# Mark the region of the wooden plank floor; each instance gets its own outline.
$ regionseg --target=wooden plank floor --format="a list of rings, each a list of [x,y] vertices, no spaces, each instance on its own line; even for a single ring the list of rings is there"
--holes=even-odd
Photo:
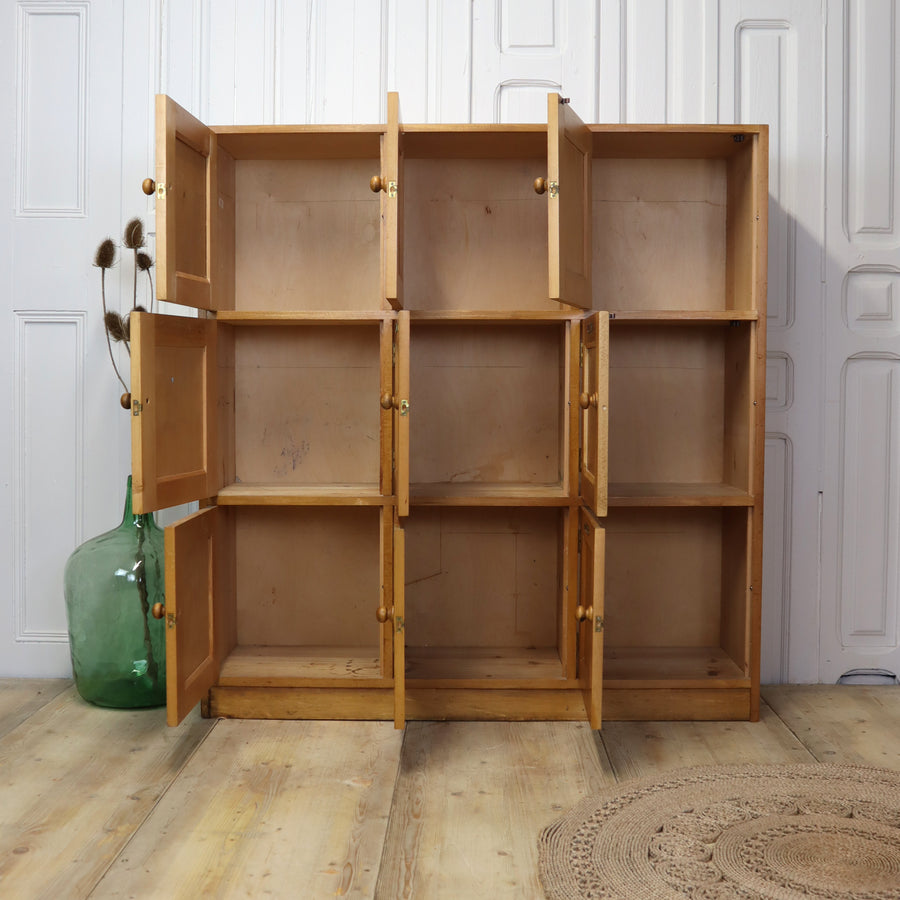
[[[581,798],[607,785],[688,765],[825,761],[900,769],[900,688],[859,686],[783,686],[766,688],[760,723],[607,723],[599,734],[578,723],[411,723],[399,733],[389,723],[347,722],[209,721],[194,714],[176,730],[164,726],[164,711],[109,711],[86,705],[66,681],[0,680],[0,898],[163,898],[230,897],[321,898],[541,898],[536,862],[538,832]]]

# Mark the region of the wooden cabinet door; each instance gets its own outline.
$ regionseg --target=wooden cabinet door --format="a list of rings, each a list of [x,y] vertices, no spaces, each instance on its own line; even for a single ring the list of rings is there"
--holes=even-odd
[[[580,493],[582,502],[597,516],[604,517],[607,513],[608,483],[608,405],[609,355],[609,315],[603,311],[587,315],[582,322],[581,357],[581,380],[579,400],[582,411],[582,421],[580,431]]]
[[[159,299],[205,309],[214,309],[213,288],[214,256],[217,249],[216,221],[217,201],[217,165],[216,138],[211,130],[168,97],[159,94],[156,99],[156,164],[157,292]]]
[[[591,268],[592,264],[591,205],[592,186],[591,179],[592,142],[591,133],[568,104],[563,102],[557,93],[548,95],[548,167],[549,295],[551,299],[586,309],[592,308]]]
[[[398,516],[406,517],[409,513],[409,460],[410,448],[409,444],[410,388],[410,319],[408,311],[399,311],[395,325],[394,346],[393,435],[394,479],[394,492],[396,496]]]
[[[393,632],[394,723],[396,728],[403,728],[405,724],[405,533],[403,528],[395,524],[393,530],[393,614],[392,618]]]
[[[131,317],[132,441],[133,500],[135,512],[143,513],[214,496],[221,486],[216,479],[216,322],[212,319],[198,319],[134,312]]]
[[[221,528],[222,509],[210,506],[166,528],[165,533],[166,578],[165,597],[167,689],[167,720],[169,725],[178,725],[217,681],[222,650],[216,644],[215,609],[214,600],[217,544]]]
[[[388,305],[396,309],[402,308],[402,213],[403,205],[400,200],[402,159],[399,150],[399,101],[397,92],[389,92],[387,96],[387,126],[382,145],[382,174],[383,190],[381,196],[382,242],[382,271],[384,298]]]
[[[580,510],[579,537],[579,605],[575,615],[578,620],[578,676],[582,689],[586,711],[592,729],[599,729],[601,725],[603,660],[604,616],[605,548],[605,533],[591,513],[583,508]]]

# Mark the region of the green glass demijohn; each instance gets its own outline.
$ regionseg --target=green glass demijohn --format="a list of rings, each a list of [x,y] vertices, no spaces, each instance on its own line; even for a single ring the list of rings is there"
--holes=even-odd
[[[165,646],[164,622],[151,614],[155,603],[164,603],[164,535],[150,514],[135,515],[132,509],[132,481],[129,475],[122,523],[118,527],[85,542],[72,553],[65,566],[64,585],[72,665],[77,690],[85,700],[103,707],[133,708],[163,705],[166,701]]]

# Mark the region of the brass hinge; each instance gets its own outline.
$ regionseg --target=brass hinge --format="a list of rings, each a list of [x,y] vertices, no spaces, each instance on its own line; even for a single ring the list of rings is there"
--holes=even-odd
[[[560,186],[558,181],[550,181],[548,186],[549,188],[549,199],[558,199]]]
[[[142,405],[139,400],[133,399],[132,402],[132,408],[133,416],[136,417],[140,415],[142,411]]]

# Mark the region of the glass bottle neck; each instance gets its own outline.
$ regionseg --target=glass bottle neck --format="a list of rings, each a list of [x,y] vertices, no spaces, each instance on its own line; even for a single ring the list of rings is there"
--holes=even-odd
[[[121,527],[129,528],[133,527],[140,528],[150,527],[153,523],[152,513],[136,514],[133,511],[132,498],[132,476],[128,475],[126,493]]]

